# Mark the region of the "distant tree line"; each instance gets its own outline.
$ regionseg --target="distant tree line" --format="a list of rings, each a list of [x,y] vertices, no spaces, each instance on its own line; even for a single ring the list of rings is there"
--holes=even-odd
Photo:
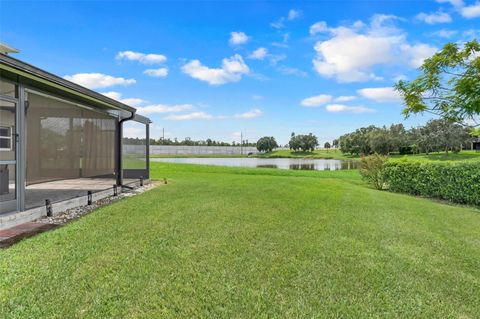
[[[350,133],[341,136],[338,140],[339,147],[342,152],[358,155],[366,155],[376,153],[386,155],[392,153],[407,154],[436,152],[443,151],[447,153],[450,151],[458,152],[465,147],[469,147],[471,140],[470,129],[445,119],[439,119],[435,120],[431,120],[424,125],[407,130],[402,124],[394,124],[389,127],[384,126],[382,127],[371,126],[360,128]]]
[[[162,138],[156,139],[150,138],[150,145],[166,145],[189,146],[246,146],[255,147],[257,143],[253,142],[249,142],[248,140],[244,140],[243,143],[233,141],[232,143],[226,142],[218,141],[210,139],[204,140],[193,140],[187,137],[186,139],[180,140],[176,138],[170,139],[171,138],[163,139]],[[132,145],[141,145],[145,144],[145,139],[137,138],[132,138],[124,137],[123,139],[124,143]]]

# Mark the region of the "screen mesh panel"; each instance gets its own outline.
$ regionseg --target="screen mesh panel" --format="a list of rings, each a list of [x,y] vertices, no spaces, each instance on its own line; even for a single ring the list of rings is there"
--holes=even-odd
[[[16,160],[16,145],[15,140],[16,126],[16,104],[8,101],[0,100],[0,213],[8,210],[2,202],[13,200],[16,198],[16,166],[14,163]]]
[[[122,155],[123,163],[122,165],[124,170],[145,170],[147,167],[147,150],[146,129],[146,125],[138,122],[132,121],[128,121],[123,123],[123,128]]]
[[[29,92],[26,116],[27,126],[27,185],[35,183],[63,179],[86,177],[106,176],[113,177],[115,173],[115,151],[116,119],[104,114],[96,112],[62,101]]]

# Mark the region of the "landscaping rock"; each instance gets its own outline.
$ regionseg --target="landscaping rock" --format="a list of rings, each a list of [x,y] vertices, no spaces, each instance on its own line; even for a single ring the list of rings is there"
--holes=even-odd
[[[95,201],[91,205],[87,205],[66,210],[66,211],[51,217],[45,217],[37,221],[45,224],[50,224],[61,225],[81,217],[91,212],[96,209],[122,199],[125,198],[142,193],[151,188],[154,187],[154,183],[149,183],[149,184],[139,187],[132,189],[123,188],[121,192],[116,196],[112,196]]]

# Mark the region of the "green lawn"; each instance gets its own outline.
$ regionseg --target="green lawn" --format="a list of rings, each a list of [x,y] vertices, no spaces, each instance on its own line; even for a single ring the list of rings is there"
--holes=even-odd
[[[321,317],[332,318],[478,318],[480,310],[480,209],[454,206],[429,200],[375,190],[365,186],[356,171],[325,172],[230,168],[160,163],[151,163],[153,178],[168,178],[169,183],[141,195],[116,202],[62,228],[25,240],[7,250],[0,250],[0,318],[80,318],[314,318]]]
[[[463,151],[456,154],[450,152],[448,155],[443,152],[439,153],[432,153],[428,155],[424,154],[412,155],[403,156],[399,155],[394,155],[390,157],[395,158],[399,158],[406,157],[413,160],[426,161],[480,161],[480,151]]]

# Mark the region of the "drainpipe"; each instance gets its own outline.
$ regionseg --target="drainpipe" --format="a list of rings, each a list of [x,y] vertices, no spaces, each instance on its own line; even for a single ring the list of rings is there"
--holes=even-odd
[[[129,117],[121,119],[118,123],[117,147],[118,151],[117,162],[117,169],[118,169],[116,182],[118,186],[121,186],[123,182],[123,174],[122,155],[122,151],[123,129],[123,122],[134,119],[135,113],[136,112],[131,112],[131,114]]]

